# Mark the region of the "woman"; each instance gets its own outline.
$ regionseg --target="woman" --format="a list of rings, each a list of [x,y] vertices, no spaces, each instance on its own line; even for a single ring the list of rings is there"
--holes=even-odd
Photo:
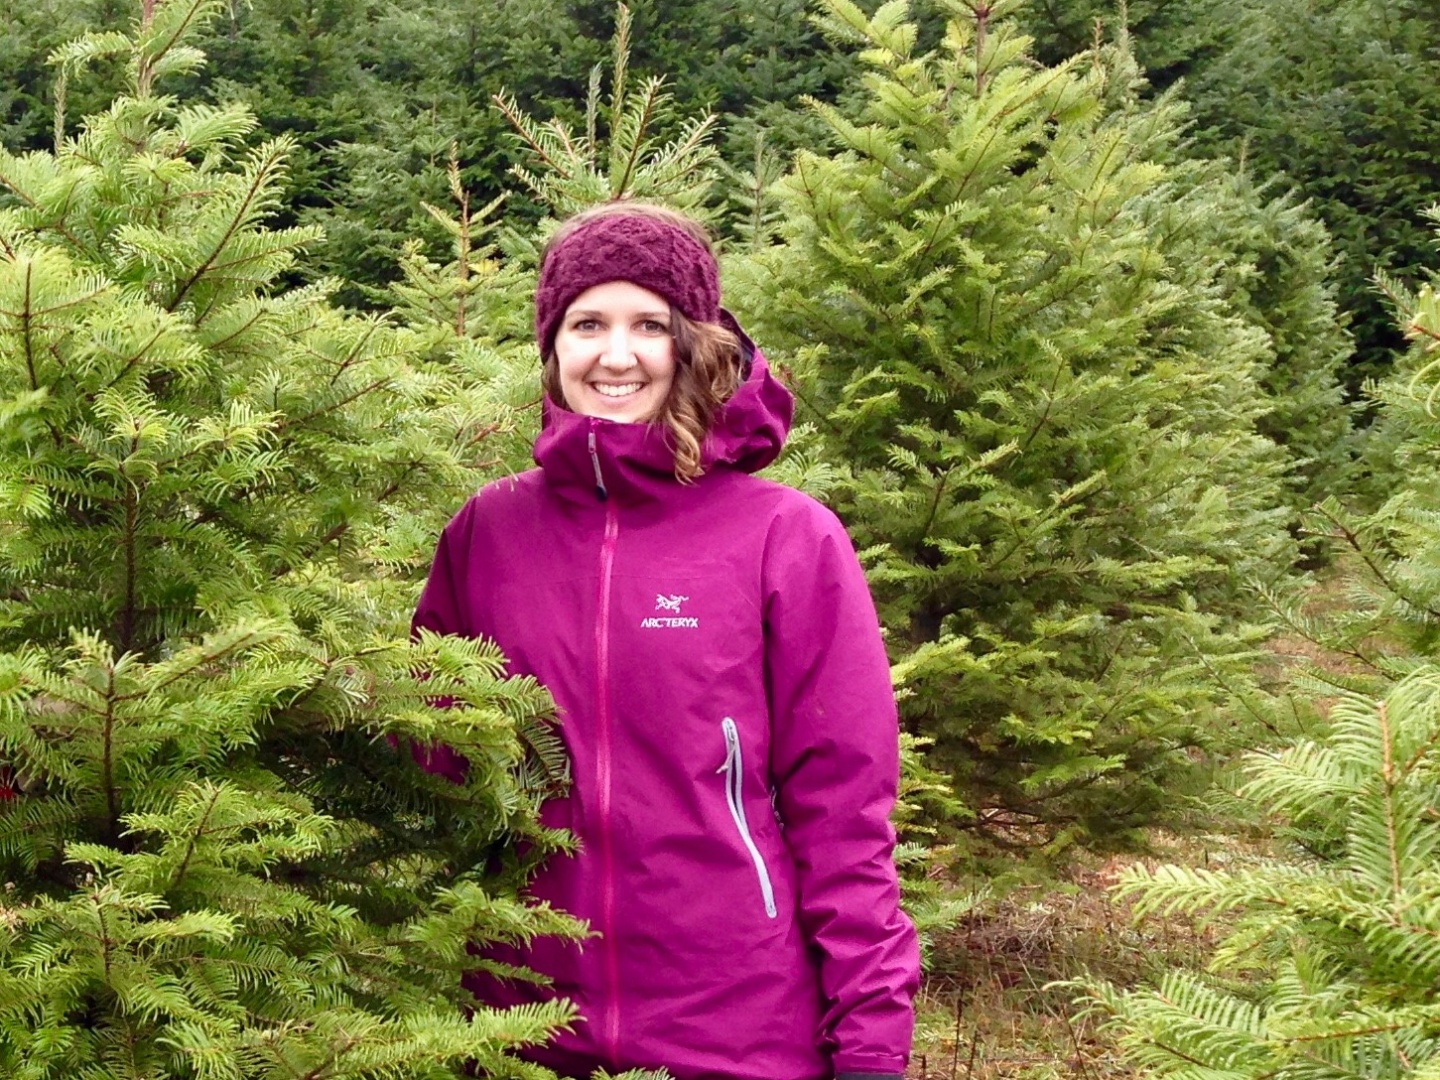
[[[720,303],[718,269],[703,229],[682,216],[644,204],[618,203],[587,211],[563,224],[545,250],[536,300],[536,328],[546,393],[544,426],[534,449],[539,468],[492,484],[471,499],[444,531],[415,620],[417,627],[496,640],[516,673],[536,676],[555,696],[573,765],[572,791],[544,808],[544,822],[569,829],[581,843],[578,855],[552,858],[533,882],[533,895],[585,919],[600,936],[582,945],[544,940],[502,956],[551,977],[546,988],[474,974],[467,983],[481,1001],[501,1006],[561,995],[575,1002],[582,1020],[534,1057],[566,1076],[588,1076],[593,1069],[666,1068],[678,1079],[822,1080],[902,1075],[909,1050],[919,958],[913,929],[899,908],[890,823],[898,775],[896,712],[873,606],[847,534],[834,515],[804,494],[751,475],[775,459],[788,429],[793,401]],[[441,773],[464,768],[452,755],[437,754],[427,764]]]

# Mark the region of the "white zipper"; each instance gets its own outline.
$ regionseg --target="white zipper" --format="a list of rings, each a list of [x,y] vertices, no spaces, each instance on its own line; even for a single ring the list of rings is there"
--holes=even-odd
[[[766,914],[771,919],[778,917],[772,882],[766,864],[750,832],[742,800],[743,764],[737,726],[732,718],[727,717],[721,722],[726,745],[726,760],[717,772],[726,773],[725,786],[726,799],[732,817],[756,870]]]

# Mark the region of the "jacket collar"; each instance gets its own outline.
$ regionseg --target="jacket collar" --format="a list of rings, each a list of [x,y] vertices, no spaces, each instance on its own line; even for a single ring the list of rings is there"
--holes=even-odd
[[[565,499],[593,504],[601,501],[600,488],[604,487],[605,498],[623,505],[668,497],[680,486],[673,473],[673,454],[664,427],[651,424],[626,424],[575,414],[555,406],[547,399],[543,406],[542,430],[534,446],[534,457],[549,485]],[[765,359],[728,312],[722,311],[722,323],[740,337],[748,371],[745,379],[732,397],[718,410],[705,443],[702,459],[707,473],[718,467],[756,473],[775,460],[789,431],[793,413],[793,396],[772,374]]]

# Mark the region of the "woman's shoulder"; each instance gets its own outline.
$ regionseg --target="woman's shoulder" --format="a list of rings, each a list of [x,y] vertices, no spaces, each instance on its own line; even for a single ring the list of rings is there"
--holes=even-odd
[[[527,503],[540,496],[543,491],[543,474],[539,468],[533,468],[495,479],[484,485],[469,498],[461,512],[482,512],[487,509]]]
[[[539,469],[532,469],[492,480],[470,496],[451,519],[448,530],[470,532],[480,527],[492,528],[508,520],[522,518],[542,495],[543,483]]]
[[[761,476],[738,472],[730,474],[733,486],[727,494],[767,518],[770,531],[783,536],[793,535],[817,537],[844,532],[844,527],[834,512],[816,497],[801,490]]]

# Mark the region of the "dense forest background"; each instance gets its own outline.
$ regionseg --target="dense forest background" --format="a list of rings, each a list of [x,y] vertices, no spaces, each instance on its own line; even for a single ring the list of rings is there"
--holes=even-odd
[[[538,415],[530,305],[539,240],[566,213],[608,197],[657,198],[706,219],[721,241],[726,299],[798,395],[800,425],[774,474],[834,506],[862,553],[887,635],[906,735],[900,862],[928,961],[917,1076],[1432,1077],[1440,1061],[1436,630],[1440,622],[1440,302],[1436,302],[1440,15],[1425,0],[1005,0],[566,3],[562,1],[50,0],[5,8],[0,105],[0,1011],[0,1070],[13,1077],[368,1077],[544,1076],[508,1053],[572,1019],[565,1004],[524,1013],[461,1009],[465,943],[586,932],[563,914],[522,904],[527,871],[566,842],[535,817],[568,770],[543,687],[512,678],[487,644],[407,636],[405,625],[440,526],[477,485],[524,466]],[[439,739],[477,763],[460,786],[422,774],[400,748]]]

